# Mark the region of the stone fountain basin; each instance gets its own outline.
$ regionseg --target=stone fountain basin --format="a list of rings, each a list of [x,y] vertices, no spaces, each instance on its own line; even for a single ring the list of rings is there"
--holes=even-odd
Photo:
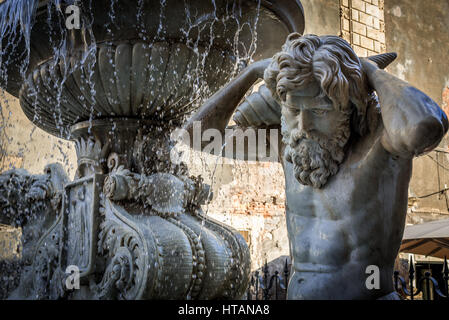
[[[232,57],[214,49],[210,50],[205,65],[201,65],[201,57],[194,54],[192,50],[182,43],[157,42],[150,45],[142,42],[132,43],[125,41],[116,45],[99,44],[90,76],[87,65],[80,65],[80,58],[75,56],[69,57],[69,63],[73,70],[69,73],[66,65],[62,62],[56,64],[51,60],[39,65],[24,83],[19,95],[21,106],[27,117],[38,126],[55,135],[63,137],[68,136],[66,130],[74,124],[91,119],[122,117],[138,119],[160,119],[166,121],[175,121],[192,110],[195,92],[205,88],[212,92],[227,81],[233,65]],[[202,81],[198,80],[199,75],[203,77]]]
[[[64,138],[70,138],[70,126],[82,121],[115,117],[122,117],[179,122],[230,79],[238,69],[237,61],[250,62],[250,57],[254,60],[270,57],[281,47],[288,33],[295,31],[302,32],[304,28],[304,18],[301,3],[296,0],[261,1],[197,0],[182,1],[176,0],[156,0],[128,1],[120,0],[83,0],[82,5],[91,15],[91,34],[83,28],[67,30],[63,19],[56,19],[58,13],[53,10],[49,19],[46,3],[50,1],[39,1],[30,38],[30,54],[28,67],[23,78],[19,71],[21,63],[18,53],[25,51],[25,41],[21,41],[12,53],[5,52],[10,63],[7,68],[8,76],[7,91],[20,99],[21,105],[27,117],[39,127],[52,134]],[[55,49],[66,38],[62,55],[55,57]]]

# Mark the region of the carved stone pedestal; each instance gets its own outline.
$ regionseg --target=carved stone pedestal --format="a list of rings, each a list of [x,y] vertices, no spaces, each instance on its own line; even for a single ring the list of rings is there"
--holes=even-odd
[[[166,132],[156,133],[156,128],[151,124],[129,119],[101,120],[77,124],[72,129],[78,157],[78,169],[76,179],[65,185],[61,210],[54,223],[37,244],[32,267],[32,276],[26,285],[31,285],[32,298],[109,299],[190,299],[241,298],[249,281],[250,260],[248,247],[239,233],[205,216],[200,206],[209,197],[209,191],[199,178],[188,177],[184,166],[171,164],[169,157],[169,141]],[[79,271],[80,289],[69,290],[73,281],[72,270]],[[141,156],[151,153],[151,149],[159,152],[155,158]]]

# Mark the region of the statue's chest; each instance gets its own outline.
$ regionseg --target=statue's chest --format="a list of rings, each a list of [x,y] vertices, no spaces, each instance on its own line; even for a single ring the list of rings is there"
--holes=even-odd
[[[300,184],[295,177],[295,173],[292,164],[288,163],[284,163],[286,190],[286,202],[287,214],[299,215],[305,217],[329,220],[338,220],[343,219],[351,214],[353,210],[355,182],[354,176],[347,173],[344,169],[340,171],[321,189],[315,189],[311,187]]]

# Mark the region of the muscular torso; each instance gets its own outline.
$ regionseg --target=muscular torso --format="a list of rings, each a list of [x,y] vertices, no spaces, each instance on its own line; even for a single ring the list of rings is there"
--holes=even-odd
[[[288,298],[293,299],[370,299],[380,297],[393,291],[392,277],[394,261],[400,247],[407,208],[408,190],[412,167],[412,155],[439,142],[438,122],[434,124],[435,131],[426,125],[422,134],[409,137],[411,141],[402,137],[396,137],[393,142],[387,135],[380,109],[376,107],[367,109],[369,133],[357,140],[353,139],[349,143],[349,148],[337,174],[330,178],[321,190],[300,184],[295,177],[293,165],[282,158],[285,146],[279,141],[278,148],[285,175],[286,187],[286,216],[293,272],[288,289]],[[281,106],[271,98],[264,86],[260,86],[259,93],[254,93],[238,109],[234,118],[235,122],[244,127],[281,126],[280,118],[273,117],[269,118],[260,115],[271,114],[271,109],[281,111]],[[412,134],[419,119],[425,118],[424,114],[438,114],[431,119],[441,119],[442,124],[447,127],[447,122],[439,113],[438,108],[428,103],[426,96],[416,96],[416,90],[412,90],[414,99],[406,91],[402,96],[385,100],[384,109],[389,125],[393,127],[392,119],[396,119],[404,127],[407,123],[403,121],[404,114],[411,115],[403,110],[407,106],[415,106],[416,118],[411,117],[409,123],[416,122],[407,130]],[[380,288],[371,290],[366,287],[366,280],[371,275],[366,273],[367,267],[375,265],[380,270]],[[410,158],[396,158],[385,149],[382,143],[391,151],[398,147],[397,153],[405,157],[410,151]],[[389,86],[396,84],[399,88],[405,84],[388,77]]]
[[[290,299],[359,299],[378,297],[392,292],[392,274],[394,261],[401,242],[407,206],[408,188],[412,166],[411,159],[395,159],[382,147],[380,138],[383,128],[378,128],[373,132],[358,141],[352,143],[344,160],[335,176],[331,177],[323,189],[316,189],[300,184],[295,178],[292,164],[282,160],[285,174],[286,188],[286,215],[291,254],[293,259],[293,274],[290,282],[288,295]],[[380,271],[380,289],[368,290],[365,283],[368,276],[365,272],[368,265],[377,265]]]

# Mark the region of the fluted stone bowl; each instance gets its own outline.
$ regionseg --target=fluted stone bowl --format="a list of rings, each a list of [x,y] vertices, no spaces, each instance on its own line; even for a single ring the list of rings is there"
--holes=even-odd
[[[209,91],[214,92],[230,78],[225,75],[217,77],[216,70],[232,70],[232,58],[215,49],[209,51],[206,65],[201,65],[201,57],[196,55],[185,44],[158,42],[151,45],[141,42],[132,43],[124,42],[117,45],[98,44],[96,59],[90,79],[87,65],[79,65],[79,57],[74,56],[70,57],[70,64],[73,68],[73,72],[67,73],[66,67],[62,62],[55,65],[52,60],[39,65],[24,83],[19,95],[21,106],[27,117],[52,134],[64,136],[63,129],[81,121],[113,117],[147,119],[177,120],[190,111],[195,98],[196,91],[207,86]],[[198,75],[206,74],[202,82],[198,81]]]
[[[241,1],[219,0],[212,1],[198,0],[181,1],[177,0],[148,0],[136,1],[114,0],[82,0],[81,6],[84,16],[81,29],[67,30],[64,19],[57,18],[58,12],[50,1],[35,1],[37,9],[34,13],[34,23],[30,34],[29,61],[24,72],[20,72],[26,50],[26,37],[19,41],[13,50],[7,49],[5,55],[8,61],[6,90],[20,99],[21,106],[27,117],[39,127],[52,134],[64,138],[70,138],[70,126],[83,121],[115,117],[153,120],[178,123],[229,80],[245,63],[269,57],[279,50],[288,34],[295,31],[302,32],[304,28],[303,8],[298,0],[257,1],[251,0]],[[0,13],[11,10],[10,0],[0,5]],[[6,48],[11,39],[2,39],[2,45]]]

